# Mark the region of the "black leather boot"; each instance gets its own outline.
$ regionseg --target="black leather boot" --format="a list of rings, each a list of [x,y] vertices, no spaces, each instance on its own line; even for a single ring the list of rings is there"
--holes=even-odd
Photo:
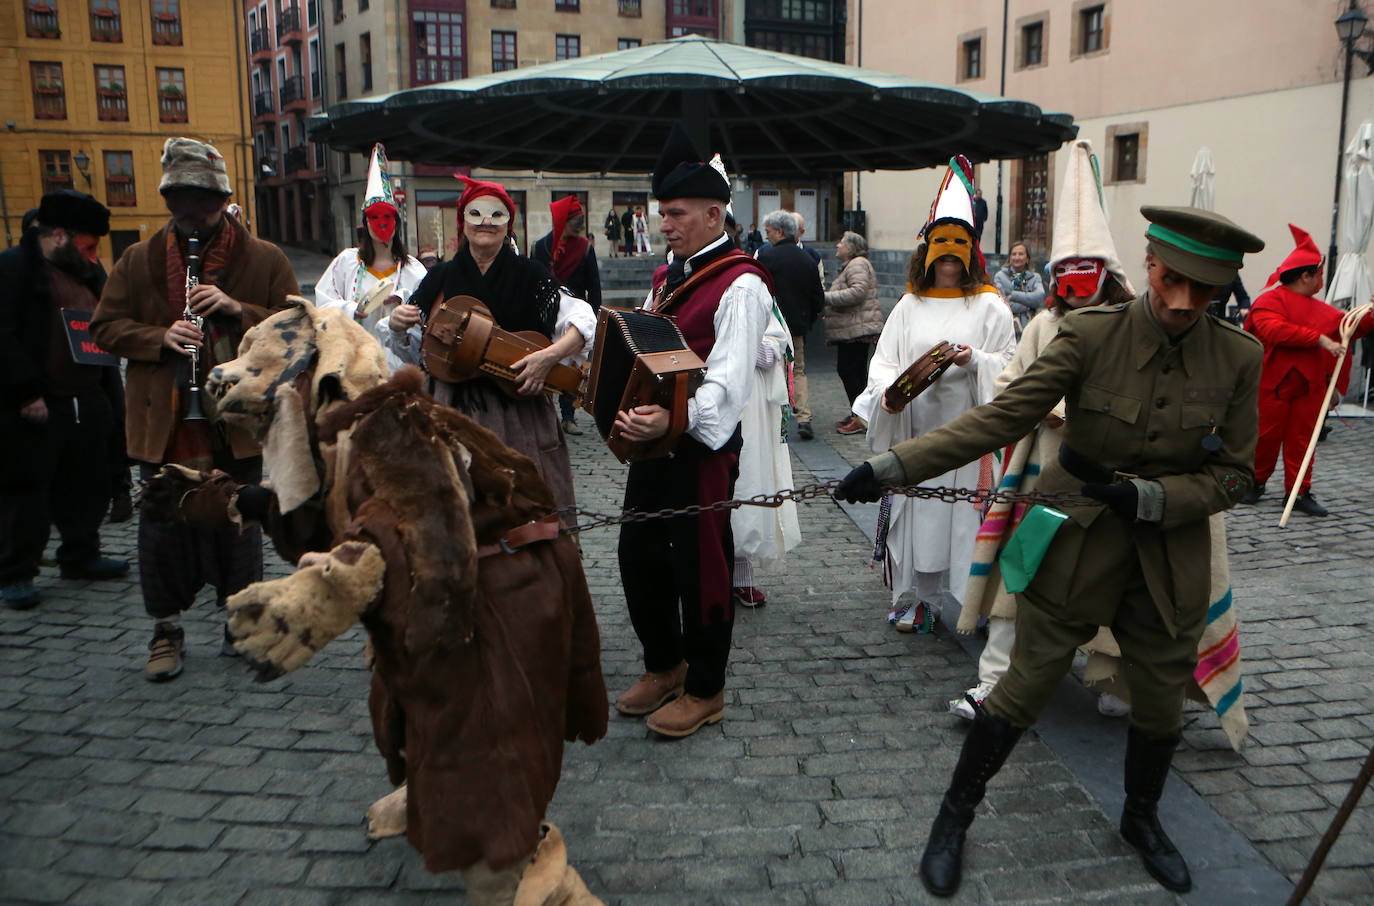
[[[999,717],[990,714],[980,704],[975,706],[975,719],[964,744],[949,786],[933,824],[920,864],[920,877],[927,890],[936,896],[949,897],[957,891],[961,877],[962,853],[966,831],[973,821],[975,808],[984,796],[987,782],[996,774],[1022,734],[1022,729]]]
[[[1186,863],[1161,826],[1157,816],[1157,809],[1179,739],[1177,735],[1163,739],[1149,739],[1133,726],[1129,729],[1124,782],[1126,797],[1120,825],[1120,833],[1141,855],[1147,871],[1164,887],[1174,892],[1185,893],[1191,889],[1191,878]]]

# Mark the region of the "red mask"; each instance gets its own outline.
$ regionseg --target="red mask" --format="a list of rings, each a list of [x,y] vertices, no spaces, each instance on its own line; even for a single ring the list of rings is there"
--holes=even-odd
[[[1101,289],[1107,275],[1103,259],[1089,258],[1070,258],[1057,263],[1053,268],[1053,279],[1059,295],[1066,298],[1070,289],[1076,298],[1091,298],[1096,296]]]
[[[384,203],[375,203],[364,212],[369,232],[377,241],[389,246],[396,229],[396,210],[391,206]]]

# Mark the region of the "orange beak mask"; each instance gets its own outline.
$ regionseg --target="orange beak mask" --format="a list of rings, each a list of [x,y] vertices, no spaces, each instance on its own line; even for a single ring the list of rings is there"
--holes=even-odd
[[[939,257],[949,255],[958,258],[963,264],[966,272],[969,272],[972,249],[972,237],[968,230],[954,223],[942,223],[933,227],[927,234],[927,249],[924,266],[928,270]]]

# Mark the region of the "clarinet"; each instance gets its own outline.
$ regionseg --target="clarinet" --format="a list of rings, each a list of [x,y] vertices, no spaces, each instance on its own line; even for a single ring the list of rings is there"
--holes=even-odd
[[[192,291],[200,282],[201,259],[199,253],[200,240],[197,232],[193,232],[188,241],[188,253],[185,280],[185,295],[186,303],[182,319],[195,326],[197,330],[203,330],[204,318],[193,311],[191,302]],[[198,372],[199,346],[192,344],[184,345],[190,364],[190,376],[188,390],[188,406],[184,421],[206,421],[201,405]]]

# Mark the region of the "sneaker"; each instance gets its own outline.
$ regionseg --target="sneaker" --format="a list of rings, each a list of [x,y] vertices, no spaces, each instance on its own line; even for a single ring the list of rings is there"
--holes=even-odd
[[[990,683],[981,683],[966,691],[962,696],[949,702],[949,709],[950,713],[965,720],[970,721],[974,720],[975,714],[975,708],[967,699],[972,698],[978,705],[982,704],[990,694],[996,684]]]
[[[888,623],[892,625],[896,624],[912,609],[912,605],[908,603],[898,606],[893,606],[890,610],[888,617]]]
[[[1238,501],[1242,504],[1255,504],[1264,496],[1265,490],[1265,485],[1261,484],[1257,484]]]
[[[576,423],[573,419],[567,419],[562,422],[562,427],[565,434],[573,436],[581,436],[585,433]]]
[[[814,431],[810,421],[800,421],[797,425],[797,432],[800,439],[805,440],[812,440],[814,437]]]
[[[129,521],[133,515],[133,503],[130,494],[127,490],[116,491],[112,499],[108,514],[108,521],[112,523],[120,523]]]
[[[156,624],[153,638],[149,645],[149,655],[145,669],[145,675],[148,680],[154,682],[164,682],[172,679],[181,674],[183,668],[184,630],[179,626]]]
[[[749,586],[745,587],[736,587],[732,589],[733,598],[740,606],[752,608],[764,605],[767,601],[764,593],[756,587]]]
[[[124,560],[98,557],[79,564],[61,564],[60,571],[62,578],[66,579],[89,580],[103,580],[119,578],[127,574],[129,570],[129,563]]]
[[[866,425],[856,416],[852,416],[837,425],[836,432],[842,435],[852,435],[862,433],[866,431]]]
[[[1329,515],[1329,511],[1319,503],[1315,499],[1310,491],[1304,494],[1301,494],[1296,498],[1293,509],[1315,517],[1324,517]]]
[[[7,607],[14,610],[26,610],[31,609],[39,604],[40,598],[30,579],[21,581],[9,584],[0,587],[0,596],[4,601]]]
[[[1097,705],[1098,712],[1104,716],[1116,718],[1124,717],[1130,714],[1131,704],[1116,696],[1105,692],[1099,695]]]

